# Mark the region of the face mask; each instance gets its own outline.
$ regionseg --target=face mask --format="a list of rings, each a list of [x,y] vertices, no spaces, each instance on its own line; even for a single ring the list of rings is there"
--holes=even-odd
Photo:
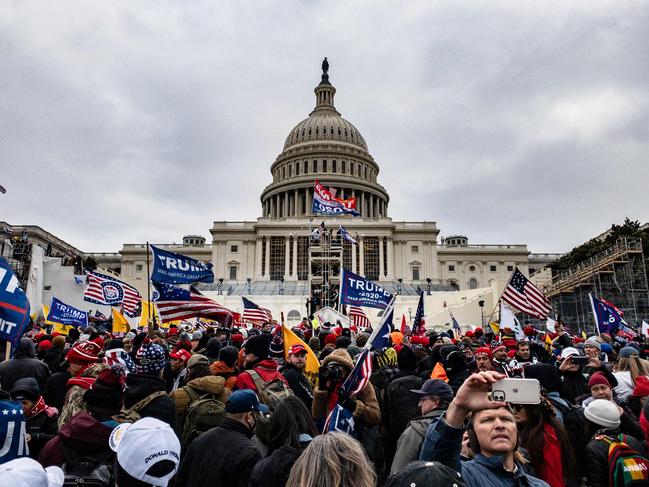
[[[252,414],[253,422],[252,426],[247,420],[246,423],[250,429],[250,431],[254,431],[256,427],[257,422],[255,414]]]

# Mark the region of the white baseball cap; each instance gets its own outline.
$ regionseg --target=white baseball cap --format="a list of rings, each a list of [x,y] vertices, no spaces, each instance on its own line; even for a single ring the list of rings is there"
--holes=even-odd
[[[181,448],[179,440],[171,427],[166,423],[154,418],[147,417],[141,419],[134,423],[123,423],[113,430],[109,439],[109,446],[115,452],[119,464],[127,474],[136,479],[160,487],[166,487],[169,481],[175,474],[179,465]],[[150,468],[162,460],[168,460],[174,463],[174,469],[161,477],[148,474]]]
[[[561,354],[561,357],[565,359],[566,358],[576,355],[580,355],[579,351],[576,348],[572,347],[567,347],[565,348],[564,348]]]
[[[4,485],[16,487],[61,487],[64,482],[64,475],[62,471],[59,467],[49,467],[45,469],[36,461],[30,458],[22,457],[5,463],[0,465],[0,485]]]

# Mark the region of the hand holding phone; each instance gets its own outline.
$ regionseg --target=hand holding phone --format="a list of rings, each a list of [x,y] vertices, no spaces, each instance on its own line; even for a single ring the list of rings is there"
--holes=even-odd
[[[491,390],[491,398],[495,401],[519,404],[539,404],[541,400],[540,391],[540,382],[536,379],[529,379],[508,378],[497,381],[493,384]]]

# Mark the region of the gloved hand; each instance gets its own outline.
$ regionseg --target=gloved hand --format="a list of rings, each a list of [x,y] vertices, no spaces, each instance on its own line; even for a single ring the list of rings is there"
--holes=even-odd
[[[338,402],[341,406],[353,413],[355,411],[356,407],[357,400],[350,398],[352,397],[346,396],[340,396]]]

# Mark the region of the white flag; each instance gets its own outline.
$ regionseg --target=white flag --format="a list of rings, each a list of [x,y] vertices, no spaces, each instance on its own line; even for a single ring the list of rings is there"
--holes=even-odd
[[[546,322],[546,329],[547,331],[552,333],[556,333],[555,324],[556,326],[556,321],[550,318],[548,318]]]
[[[649,324],[645,321],[643,319],[642,326],[642,334],[646,337],[648,337],[649,335]]]
[[[514,331],[517,340],[525,340],[526,338],[523,331],[519,321],[512,312],[505,304],[501,304],[501,312],[500,329],[501,331],[506,328],[510,328]]]

